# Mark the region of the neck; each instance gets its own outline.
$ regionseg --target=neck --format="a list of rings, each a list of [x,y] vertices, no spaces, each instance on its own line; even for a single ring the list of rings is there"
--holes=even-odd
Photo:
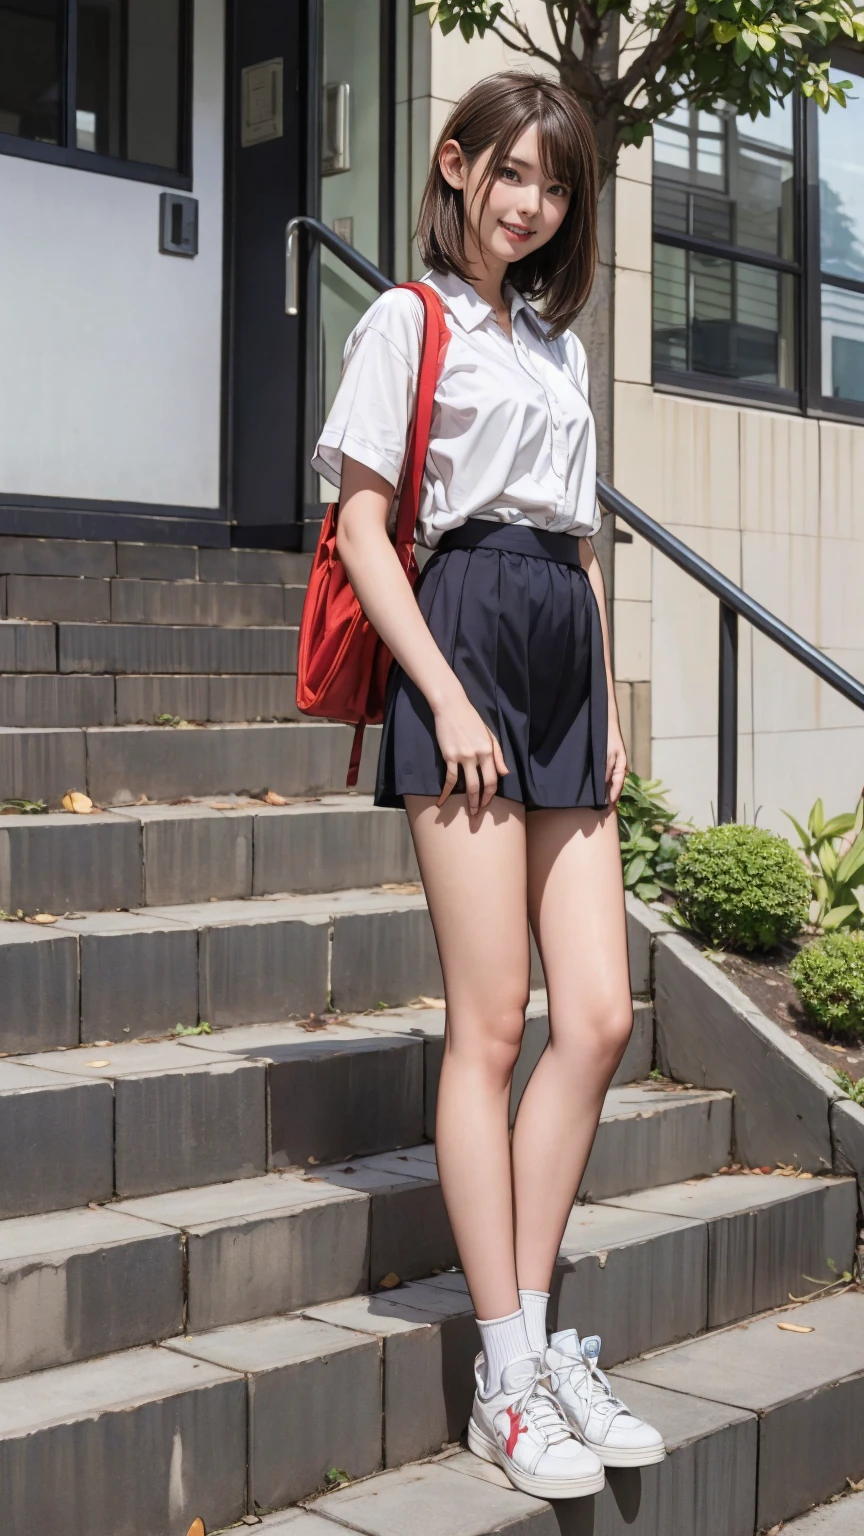
[[[493,307],[496,311],[509,310],[509,306],[503,295],[503,285],[507,278],[510,263],[485,254],[481,255],[477,242],[472,233],[465,231],[464,246],[466,261],[466,269],[470,275],[470,280],[478,295]]]

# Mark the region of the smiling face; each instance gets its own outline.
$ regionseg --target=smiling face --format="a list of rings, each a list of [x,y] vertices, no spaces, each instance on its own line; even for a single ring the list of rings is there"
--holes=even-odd
[[[537,124],[530,124],[514,143],[497,174],[489,182],[488,169],[495,153],[494,145],[479,154],[470,165],[457,141],[450,139],[442,146],[439,157],[440,171],[449,185],[463,192],[465,211],[465,255],[472,268],[479,263],[490,271],[521,259],[548,243],[559,230],[570,205],[571,189],[543,168]]]

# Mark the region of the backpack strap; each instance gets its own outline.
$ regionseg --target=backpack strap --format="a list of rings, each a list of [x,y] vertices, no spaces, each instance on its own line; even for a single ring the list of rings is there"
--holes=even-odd
[[[439,295],[428,283],[410,282],[399,285],[417,294],[424,306],[424,325],[416,397],[399,505],[397,512],[396,547],[404,566],[413,554],[415,530],[430,433],[435,390],[450,335]]]

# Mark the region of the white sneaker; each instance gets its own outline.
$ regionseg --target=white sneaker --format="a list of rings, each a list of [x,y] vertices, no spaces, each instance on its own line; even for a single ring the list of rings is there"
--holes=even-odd
[[[482,1352],[474,1363],[477,1388],[468,1429],[468,1447],[483,1460],[500,1465],[517,1489],[532,1496],[559,1499],[595,1494],[604,1489],[605,1475],[600,1459],[575,1436],[549,1388],[549,1377],[541,1371],[540,1355],[532,1354],[510,1363],[503,1372],[500,1391],[483,1396],[484,1362]]]
[[[664,1442],[658,1431],[629,1411],[620,1399],[614,1396],[610,1383],[598,1365],[601,1340],[597,1335],[580,1340],[575,1329],[552,1333],[545,1357],[545,1364],[554,1395],[569,1424],[606,1467],[629,1467],[650,1465],[662,1461],[666,1453]]]

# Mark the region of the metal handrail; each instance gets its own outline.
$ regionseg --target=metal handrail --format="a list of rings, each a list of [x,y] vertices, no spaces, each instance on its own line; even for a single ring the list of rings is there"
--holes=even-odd
[[[597,495],[600,505],[623,521],[720,600],[717,820],[721,822],[734,821],[737,810],[737,683],[738,617],[743,618],[851,702],[864,711],[864,685],[746,593],[701,556],[602,479],[597,480]],[[301,215],[291,219],[286,228],[286,314],[296,316],[300,309],[300,230],[305,228],[311,237],[325,246],[353,272],[380,293],[396,285],[319,219]]]

